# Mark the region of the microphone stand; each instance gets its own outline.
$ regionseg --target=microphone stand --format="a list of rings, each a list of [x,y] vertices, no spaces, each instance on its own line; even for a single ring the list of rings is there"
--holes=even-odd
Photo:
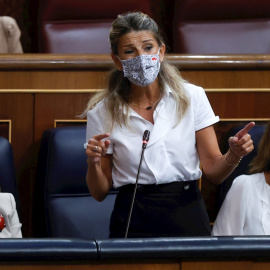
[[[143,140],[142,151],[140,160],[137,174],[136,179],[135,186],[132,199],[131,205],[130,209],[129,214],[127,225],[124,238],[127,238],[130,222],[131,217],[134,203],[136,193],[137,189],[138,182],[140,170],[141,165],[144,152],[145,149],[149,139],[150,131],[146,130],[144,133]]]

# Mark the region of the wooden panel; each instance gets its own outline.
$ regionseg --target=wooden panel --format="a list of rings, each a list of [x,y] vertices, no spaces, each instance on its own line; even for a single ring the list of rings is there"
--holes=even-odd
[[[254,70],[193,70],[187,70],[181,71],[182,77],[192,83],[196,84],[205,88],[216,88],[220,89],[225,88],[233,89],[242,88],[253,88],[257,89],[264,88],[269,88],[270,82],[270,70],[259,70],[254,67]]]
[[[8,71],[0,72],[0,89],[60,89],[66,89],[95,88],[99,87],[104,88],[106,83],[107,72],[83,71],[49,71]],[[13,79],[16,78],[16,80]]]
[[[45,270],[49,268],[53,270],[55,269],[60,270],[165,270],[163,269],[170,270],[229,270],[268,270],[270,266],[269,262],[238,261],[195,261],[190,262],[172,263],[118,263],[103,263],[95,264],[90,262],[83,264],[75,264],[71,262],[70,264],[65,264],[64,262],[56,263],[49,262],[39,263],[32,262],[32,263],[27,262],[18,264],[14,263],[5,264],[3,263],[0,264],[1,270],[41,270]]]
[[[234,261],[222,262],[216,261],[218,262],[184,262],[183,261],[181,270],[229,270],[227,269],[234,270],[265,270],[269,269],[270,265],[267,261],[267,263],[247,261]]]
[[[82,120],[79,116],[83,111],[88,101],[92,94],[36,94],[35,107],[35,140],[40,140],[43,132],[47,129],[54,127],[54,121],[58,119],[75,120]]]
[[[263,118],[270,117],[270,108],[269,104],[270,98],[270,90],[263,92],[258,91],[250,92],[239,91],[237,92],[218,92],[220,91],[212,92],[207,92],[207,95],[214,111],[217,116],[218,114],[220,118]]]

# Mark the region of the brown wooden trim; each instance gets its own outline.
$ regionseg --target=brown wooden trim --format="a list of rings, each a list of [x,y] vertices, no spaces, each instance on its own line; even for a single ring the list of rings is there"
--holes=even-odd
[[[68,119],[55,119],[54,121],[54,125],[55,129],[58,125],[58,124],[63,123],[61,124],[66,123],[77,123],[75,124],[81,123],[85,123],[88,121],[85,119],[78,120]]]
[[[253,54],[247,55],[190,55],[168,54],[166,59],[172,64],[181,70],[196,70],[219,69],[238,69],[236,70],[243,69],[270,69],[270,55],[257,55]]]
[[[257,122],[262,121],[260,122],[265,121],[269,121],[270,119],[270,118],[221,118],[220,121],[223,122],[238,122],[242,121],[245,122],[245,121],[247,122],[252,121],[254,122],[259,121]]]
[[[68,70],[72,69],[77,70],[83,69],[84,70],[103,70],[107,71],[113,68],[114,66],[113,62],[109,54],[17,54],[6,54],[0,56],[0,70],[31,70],[33,69],[38,70],[51,70],[55,69],[60,70]],[[167,54],[166,60],[181,70],[202,70],[213,69],[217,70],[230,69],[244,69],[242,70],[250,69],[270,69],[270,55],[195,55]]]
[[[99,92],[103,90],[104,89],[0,89],[0,94],[30,94],[28,93],[35,94],[66,94],[93,93]],[[261,92],[262,93],[270,93],[270,88],[206,88],[205,91],[209,93],[257,93]]]
[[[42,94],[78,94],[82,93],[84,94],[91,93],[95,93],[103,90],[101,89],[0,89],[0,94]]]
[[[206,88],[205,90],[206,92],[210,92],[223,93],[221,92],[230,93],[242,93],[246,92],[250,93],[254,92],[258,93],[259,92],[269,92],[270,94],[270,88]]]
[[[7,123],[8,125],[8,139],[11,144],[11,139],[12,135],[11,137],[12,124],[12,120],[9,119],[5,120],[7,119],[3,120],[0,120],[0,123]]]

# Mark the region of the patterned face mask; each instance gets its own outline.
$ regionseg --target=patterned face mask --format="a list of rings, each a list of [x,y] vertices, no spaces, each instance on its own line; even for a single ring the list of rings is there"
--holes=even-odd
[[[136,57],[130,59],[124,60],[122,60],[118,57],[122,64],[124,75],[124,77],[128,77],[129,81],[139,86],[143,87],[148,85],[152,83],[156,78],[158,74],[160,69],[159,55],[159,51],[158,49],[158,53],[153,55],[140,55]]]

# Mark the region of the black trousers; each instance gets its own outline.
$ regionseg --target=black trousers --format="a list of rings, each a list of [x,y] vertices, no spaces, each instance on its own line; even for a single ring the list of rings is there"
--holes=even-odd
[[[197,181],[187,181],[185,182],[175,182],[167,184],[153,185],[138,185],[137,189],[127,238],[163,237],[199,236],[211,236],[211,231],[209,219],[201,193],[197,185]],[[120,188],[111,217],[110,226],[110,238],[123,238],[125,235],[131,203],[135,185],[127,185]]]

